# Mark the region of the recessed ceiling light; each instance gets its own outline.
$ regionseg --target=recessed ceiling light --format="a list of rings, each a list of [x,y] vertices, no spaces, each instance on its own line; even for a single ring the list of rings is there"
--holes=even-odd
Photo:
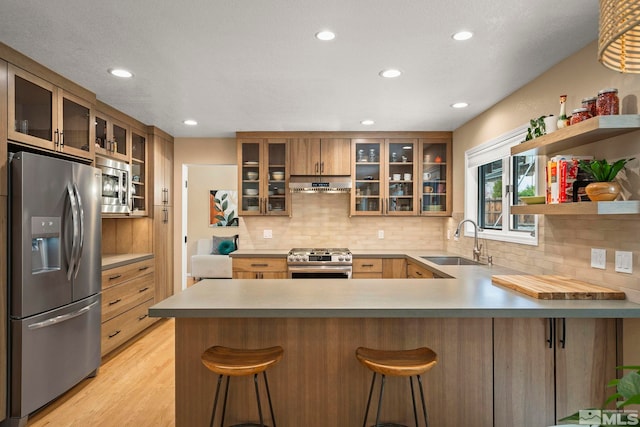
[[[451,107],[459,109],[468,107],[469,104],[465,102],[458,102],[453,104],[452,103]]]
[[[190,126],[194,126],[198,124],[199,123],[195,120],[191,119],[188,119],[183,121],[184,124]]]
[[[460,31],[453,34],[452,37],[454,40],[461,41],[467,40],[473,37],[473,33],[469,31]]]
[[[400,70],[396,69],[387,69],[380,72],[379,75],[386,78],[395,78],[401,75],[402,73]]]
[[[315,34],[315,37],[320,40],[324,41],[328,41],[332,40],[337,36],[331,31],[327,30],[323,30]]]
[[[130,78],[134,75],[129,71],[124,69],[117,68],[113,68],[108,70],[110,74],[111,74],[118,77],[125,78]]]
[[[362,125],[369,126],[374,124],[375,122],[373,120],[369,119],[365,119],[360,122]]]

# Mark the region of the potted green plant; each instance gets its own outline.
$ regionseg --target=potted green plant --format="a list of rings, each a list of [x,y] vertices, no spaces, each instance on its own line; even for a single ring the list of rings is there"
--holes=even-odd
[[[620,410],[629,405],[635,405],[640,404],[640,366],[620,366],[616,369],[629,369],[633,370],[619,379],[613,379],[608,383],[607,387],[616,387],[616,393],[608,397],[604,403],[603,408],[607,406],[610,402],[616,401],[616,409]],[[604,410],[605,414],[601,416],[607,415],[609,420],[614,419],[624,424],[610,424],[609,421],[606,425],[614,427],[624,425],[624,426],[637,424],[635,421],[636,413],[622,413],[617,414],[612,411]],[[559,420],[563,422],[568,421],[576,421],[580,422],[580,411]],[[633,418],[629,418],[631,414]]]
[[[592,177],[595,182],[589,184],[584,188],[590,200],[595,201],[612,201],[616,199],[621,190],[620,185],[614,181],[617,175],[624,167],[628,163],[635,158],[621,159],[610,164],[606,159],[588,161],[580,160],[579,165],[581,169]]]
[[[540,116],[539,118],[530,120],[530,125],[528,129],[525,141],[528,141],[546,134],[546,128],[544,118],[547,116]]]

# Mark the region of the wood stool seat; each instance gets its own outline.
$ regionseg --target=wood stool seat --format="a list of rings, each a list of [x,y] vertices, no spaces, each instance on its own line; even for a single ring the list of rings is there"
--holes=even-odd
[[[261,349],[237,349],[220,346],[213,346],[206,350],[201,357],[203,364],[210,370],[215,373],[228,376],[241,376],[250,375],[262,372],[282,359],[284,352],[283,347],[277,346]]]
[[[395,376],[412,376],[421,374],[432,368],[437,362],[437,354],[432,350],[425,347],[409,350],[380,350],[363,347],[359,347],[356,351],[356,357],[366,367],[373,371],[384,375]]]
[[[235,426],[259,426],[266,427],[263,417],[258,384],[258,374],[262,372],[273,426],[276,427],[276,423],[269,389],[266,370],[281,360],[284,353],[283,347],[277,346],[260,349],[240,349],[221,346],[213,346],[204,351],[201,356],[202,364],[211,371],[218,374],[218,378],[210,424],[211,427],[214,425],[219,394],[223,377],[227,377],[220,426],[223,427],[225,417],[230,378],[244,376],[253,375],[254,379],[255,391],[259,417],[259,423],[245,423]]]
[[[373,372],[372,380],[363,423],[363,427],[366,427],[372,397],[377,374],[381,374],[381,381],[375,427],[400,426],[400,424],[379,422],[386,376],[409,377],[414,418],[416,427],[419,425],[413,382],[413,376],[417,377],[421,397],[424,422],[425,427],[428,426],[427,414],[421,375],[437,364],[437,354],[432,350],[426,347],[407,350],[381,350],[362,347],[358,347],[355,353],[357,358],[362,364]]]

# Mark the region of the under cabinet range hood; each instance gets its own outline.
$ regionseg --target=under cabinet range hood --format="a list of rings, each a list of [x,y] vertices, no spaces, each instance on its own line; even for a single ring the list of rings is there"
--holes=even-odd
[[[293,193],[349,193],[352,185],[350,176],[290,176],[289,190]]]

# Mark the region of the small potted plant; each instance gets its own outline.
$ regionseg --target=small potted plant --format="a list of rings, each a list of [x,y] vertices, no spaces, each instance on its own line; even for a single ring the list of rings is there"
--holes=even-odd
[[[582,160],[579,161],[580,168],[592,177],[595,182],[590,183],[585,187],[585,191],[590,200],[595,201],[611,201],[615,200],[621,191],[621,186],[614,180],[620,170],[621,171],[628,162],[634,160],[634,157],[629,159],[620,159],[610,164],[606,159],[586,161]]]
[[[525,141],[528,141],[546,134],[546,128],[544,118],[545,120],[545,116],[540,116],[539,118],[530,120],[530,125],[528,129]]]

